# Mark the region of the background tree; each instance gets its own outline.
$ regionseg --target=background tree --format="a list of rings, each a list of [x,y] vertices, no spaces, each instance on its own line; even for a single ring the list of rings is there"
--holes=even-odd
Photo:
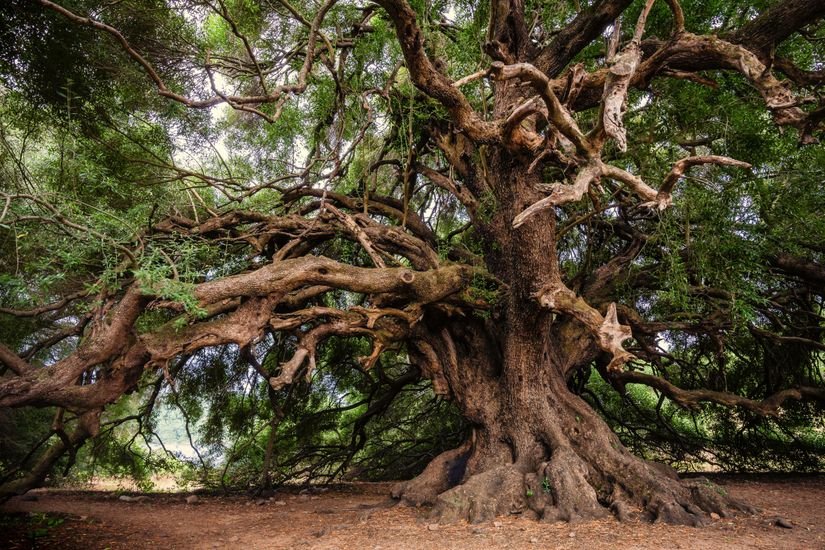
[[[313,397],[297,383],[350,365],[385,397],[358,405],[386,410],[403,387],[424,376],[436,394],[454,400],[471,433],[463,444],[436,457],[419,476],[396,487],[395,497],[432,505],[443,518],[479,520],[506,513],[566,520],[643,512],[652,519],[697,525],[706,513],[748,508],[702,482],[678,480],[657,465],[631,455],[609,426],[579,394],[584,394],[620,432],[632,433],[634,417],[604,401],[607,388],[650,387],[658,400],[646,409],[675,418],[672,405],[695,410],[704,402],[734,411],[695,432],[748,433],[756,415],[778,418],[770,431],[815,450],[817,432],[803,429],[822,416],[808,401],[823,401],[822,148],[816,145],[823,117],[821,1],[793,0],[773,4],[646,1],[441,3],[236,1],[122,2],[15,0],[3,6],[2,49],[3,99],[3,332],[0,407],[56,407],[47,448],[27,472],[8,476],[1,493],[12,495],[41,482],[56,462],[125,417],[109,406],[137,390],[144,420],[164,386],[190,410],[206,388],[237,387],[251,371],[267,382],[271,433],[299,408],[282,409],[287,400]],[[224,422],[240,431],[249,405],[214,392],[205,433],[224,434]],[[356,420],[349,453],[365,440]],[[268,477],[275,449],[264,452],[263,474]]]

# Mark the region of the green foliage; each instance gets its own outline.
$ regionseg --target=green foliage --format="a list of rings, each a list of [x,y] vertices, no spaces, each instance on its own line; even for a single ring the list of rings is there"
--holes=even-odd
[[[456,134],[445,108],[413,85],[387,14],[358,3],[335,3],[322,24],[315,64],[302,93],[287,93],[285,103],[260,105],[261,112],[278,120],[266,124],[244,108],[189,109],[158,94],[156,85],[111,35],[76,25],[27,0],[7,0],[0,22],[0,191],[40,199],[13,202],[0,226],[0,308],[32,308],[86,289],[90,294],[46,320],[0,315],[0,341],[21,351],[112,299],[132,279],[170,309],[146,309],[135,326],[138,337],[161,327],[180,332],[210,316],[194,296],[194,285],[258,268],[289,244],[290,233],[274,226],[260,230],[273,239],[264,247],[243,232],[254,223],[198,235],[156,225],[171,218],[192,225],[233,210],[295,217],[320,197],[284,200],[294,189],[328,189],[359,201],[382,194],[425,221],[444,263],[471,256],[480,264],[503,251],[479,229],[506,214],[491,190],[477,197],[476,225],[461,231],[472,217],[455,197],[418,176],[404,179],[409,162],[423,162],[455,181],[460,179],[431,137]],[[659,183],[676,161],[690,154],[721,154],[752,163],[752,171],[708,165],[694,168],[675,186],[672,209],[641,215],[626,191],[606,178],[586,199],[557,209],[558,227],[567,229],[557,246],[564,278],[580,291],[594,272],[622,252],[626,244],[611,228],[626,225],[646,238],[606,302],[627,303],[652,322],[694,324],[725,317],[721,330],[659,331],[662,361],[633,365],[688,389],[703,387],[758,398],[797,384],[821,385],[825,371],[823,352],[781,338],[793,336],[821,343],[823,300],[770,267],[777,254],[790,252],[821,263],[825,227],[825,147],[799,147],[796,131],[778,132],[757,91],[737,73],[713,72],[714,87],[678,78],[657,78],[630,94],[625,118],[629,140],[626,154],[608,146],[605,161]],[[129,477],[151,490],[153,473],[168,472],[211,487],[246,488],[260,485],[269,445],[271,483],[320,482],[344,477],[379,480],[412,476],[439,452],[456,446],[468,432],[454,405],[436,397],[401,348],[385,352],[371,372],[355,359],[372,351],[366,338],[329,338],[319,347],[316,370],[287,389],[274,391],[233,345],[174,359],[165,371],[148,372],[138,391],[106,409],[103,433],[80,451],[75,477]],[[294,82],[306,58],[285,48],[309,40],[308,26],[288,16],[286,5],[240,0],[222,2],[235,24],[203,3],[124,0],[107,3],[73,0],[65,6],[113,24],[152,65],[169,90],[198,100],[215,93],[264,94],[256,70],[268,71],[270,85]],[[807,403],[789,403],[779,417],[767,419],[713,405],[688,413],[646,387],[631,385],[622,397],[595,373],[582,382],[583,393],[637,453],[690,469],[709,464],[728,470],[822,469],[825,443],[822,412]],[[428,53],[443,73],[455,80],[487,67],[489,3],[412,1]],[[7,473],[49,432],[53,409],[0,411],[0,471]],[[769,2],[682,0],[689,31],[724,35]],[[342,230],[328,237],[309,229],[310,252],[355,265],[371,265],[362,247]],[[253,348],[265,372],[274,375],[299,345],[294,334],[262,335]],[[538,28],[559,29],[577,14],[577,2],[529,0],[525,5]],[[809,69],[821,68],[823,40],[793,36],[778,46],[777,54]],[[467,292],[476,316],[487,319],[504,290],[479,271]],[[490,119],[492,83],[482,78],[461,88],[473,108]],[[371,306],[365,295],[332,290],[304,307]],[[672,23],[667,3],[655,3],[645,36],[669,37]],[[82,333],[31,355],[37,366],[57,362],[75,347]],[[599,38],[576,58],[589,70],[604,68],[604,43]],[[326,40],[347,42],[339,65],[330,68]],[[480,175],[487,170],[488,152],[478,148],[465,159]],[[543,171],[544,182],[569,182],[569,174],[556,166]],[[636,1],[623,16],[625,36],[644,4]],[[308,21],[317,6],[301,2],[290,4]],[[593,126],[596,109],[574,115],[584,128]],[[243,37],[261,57],[262,66],[252,66]],[[398,227],[401,221],[371,212],[372,220]],[[756,329],[772,330],[780,340],[757,339]],[[103,366],[85,373],[87,380],[107,375]],[[161,440],[174,440],[176,450],[165,453],[159,446]],[[409,266],[409,259],[395,254],[387,263]],[[538,48],[556,34],[534,34]],[[553,490],[545,477],[542,492]]]
[[[824,467],[825,440],[822,423],[817,418],[814,405],[803,403],[792,405],[778,418],[763,418],[747,411],[719,406],[706,406],[699,412],[686,411],[646,386],[628,385],[623,396],[609,390],[601,377],[594,370],[589,379],[587,397],[603,415],[622,441],[635,453],[648,459],[669,463],[679,470],[704,471],[710,466],[724,471],[743,472],[778,471],[819,471]],[[691,383],[689,379],[673,379],[673,383],[685,386]]]
[[[475,274],[472,279],[472,283],[467,292],[471,302],[476,304],[480,307],[474,310],[474,314],[483,318],[490,318],[490,309],[494,308],[499,299],[501,290],[496,282],[480,274]]]
[[[33,447],[42,442],[50,433],[49,427],[54,414],[50,411],[43,409],[5,409],[0,412],[0,473],[11,472],[15,466],[19,465]]]
[[[435,400],[428,385],[420,382],[395,395],[399,389],[392,386],[399,376],[409,376],[408,366],[386,357],[372,373],[354,371],[349,363],[354,355],[369,352],[365,341],[334,339],[325,344],[318,366],[321,373],[310,382],[296,383],[291,389],[273,393],[264,381],[256,381],[247,364],[231,349],[202,354],[174,370],[176,392],[161,394],[153,413],[139,427],[131,423],[114,425],[81,451],[73,478],[81,481],[97,476],[134,479],[142,490],[152,490],[152,476],[164,473],[177,476],[180,482],[230,489],[260,486],[268,438],[273,437],[275,461],[269,465],[272,483],[326,481],[342,476],[381,480],[417,474],[435,454],[456,446],[464,435],[463,425],[455,410],[443,401]],[[265,369],[275,369],[280,358],[291,351],[288,339],[268,352],[262,363]],[[126,398],[108,412],[114,418],[134,414],[143,397]],[[160,448],[161,442],[178,450],[167,456]],[[191,433],[191,439],[174,431]],[[377,416],[373,407],[382,407]]]

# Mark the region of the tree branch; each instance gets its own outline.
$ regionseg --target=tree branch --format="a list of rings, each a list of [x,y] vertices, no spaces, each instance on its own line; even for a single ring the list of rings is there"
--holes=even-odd
[[[416,86],[429,96],[440,102],[449,112],[454,122],[473,140],[478,143],[490,143],[500,141],[500,129],[495,125],[481,119],[471,106],[466,98],[450,80],[435,68],[424,50],[424,39],[417,22],[415,13],[406,0],[377,0],[378,4],[385,9],[395,26],[396,34],[412,79]]]
[[[776,417],[782,404],[789,399],[810,399],[825,403],[825,389],[804,386],[800,386],[780,391],[761,401],[756,401],[732,394],[704,389],[696,390],[684,390],[662,378],[637,371],[610,372],[609,378],[622,386],[629,383],[646,385],[663,393],[679,406],[687,409],[696,410],[700,402],[710,402],[730,407],[741,407],[760,415]]]

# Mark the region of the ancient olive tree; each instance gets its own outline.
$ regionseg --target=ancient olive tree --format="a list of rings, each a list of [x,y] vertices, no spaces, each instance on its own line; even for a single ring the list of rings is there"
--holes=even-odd
[[[108,408],[149,376],[173,383],[175,365],[207,348],[230,346],[276,391],[314,373],[320,348],[329,338],[369,340],[371,347],[356,366],[369,370],[386,352],[400,354],[430,380],[436,393],[454,401],[473,432],[465,444],[434,459],[421,475],[395,487],[394,497],[431,506],[441,518],[477,521],[512,512],[553,521],[642,513],[650,519],[697,525],[708,514],[748,509],[707,483],[679,480],[658,464],[635,457],[574,388],[594,371],[620,393],[629,385],[649,386],[663,400],[694,410],[703,402],[772,417],[802,401],[822,402],[823,294],[822,152],[817,139],[825,113],[822,95],[825,3],[818,0],[683,2],[677,0],[507,1],[187,0],[139,2],[16,0],[3,6],[4,180],[0,197],[4,272],[0,407],[57,407],[51,444],[28,473],[6,480],[3,495],[19,493],[42,481],[57,459],[96,435]],[[290,352],[273,367],[262,358],[277,339]],[[788,361],[776,367],[767,357],[777,349]]]

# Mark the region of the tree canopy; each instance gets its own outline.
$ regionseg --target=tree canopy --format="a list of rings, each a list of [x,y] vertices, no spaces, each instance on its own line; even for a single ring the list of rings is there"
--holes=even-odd
[[[40,485],[56,466],[102,464],[143,477],[175,457],[157,434],[169,409],[181,416],[202,482],[243,487],[355,477],[378,479],[419,476],[394,488],[394,497],[430,505],[445,518],[478,520],[509,512],[563,521],[612,513],[623,519],[639,509],[650,518],[696,525],[706,513],[749,509],[703,484],[674,480],[653,461],[736,470],[823,468],[825,386],[825,151],[820,143],[825,115],[825,4],[817,0],[510,1],[66,0],[9,0],[0,9],[0,434],[3,497]]]

